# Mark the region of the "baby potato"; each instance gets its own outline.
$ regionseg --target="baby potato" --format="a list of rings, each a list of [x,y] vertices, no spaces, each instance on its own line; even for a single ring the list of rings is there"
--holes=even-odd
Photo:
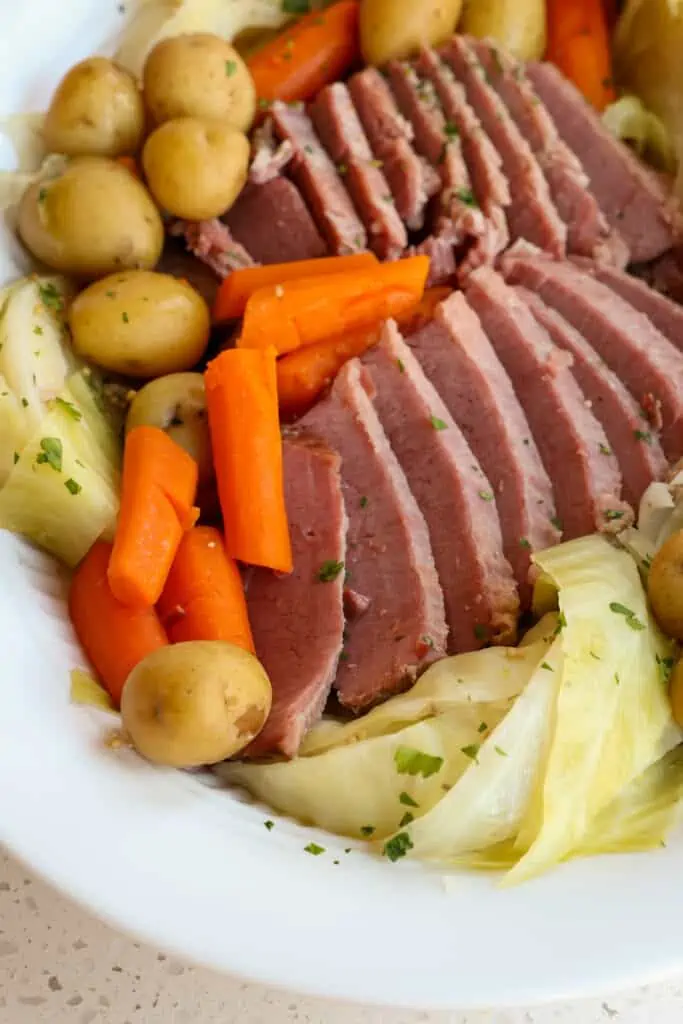
[[[462,0],[362,0],[360,7],[360,37],[362,54],[367,64],[381,65],[392,59],[402,59],[415,55],[422,46],[436,46],[445,42],[453,35],[461,12]]]
[[[679,531],[669,538],[654,557],[648,575],[648,594],[654,615],[663,631],[674,639],[683,640],[683,531]]]
[[[211,484],[214,478],[212,451],[208,423],[204,379],[201,373],[186,372],[169,374],[151,381],[139,390],[130,404],[126,422],[126,432],[140,425],[156,426],[163,430],[196,461],[199,471],[199,491]]]
[[[546,20],[546,0],[465,0],[463,13],[459,28],[460,32],[480,38],[488,38],[498,43],[506,52],[522,61],[540,60],[546,48],[547,25]]]
[[[259,734],[270,712],[272,692],[268,677],[257,659],[245,650],[223,641],[193,641],[162,647],[145,658],[130,674],[123,689],[121,707],[123,725],[138,752],[153,763],[187,769],[217,763],[237,754]]]
[[[130,271],[111,275],[92,284],[78,295],[69,309],[69,320],[74,350],[83,357],[110,371],[139,379],[145,379],[190,369],[197,363],[206,349],[210,328],[210,316],[208,307],[200,295],[185,282],[165,274],[148,271]]]
[[[18,213],[18,232],[26,247],[40,260],[51,268],[83,278],[93,278],[128,268],[153,268],[159,259],[164,241],[164,229],[160,215],[144,185],[119,163],[104,157],[75,157],[57,176],[32,184],[21,197]]]
[[[145,101],[153,120],[158,124],[180,117],[197,117],[219,120],[242,132],[248,132],[254,120],[256,109],[256,89],[248,67],[238,52],[221,37],[207,33],[180,34],[160,41],[152,50],[147,58],[143,73],[143,84]]]
[[[143,166],[150,189],[160,207],[180,218],[197,221],[220,216],[232,205],[246,182],[250,152],[249,142],[244,134],[220,122],[187,117],[167,121],[155,130],[146,141],[143,152]]]
[[[134,78],[122,67],[105,57],[92,57],[81,62],[69,70],[58,86],[46,114],[43,130],[44,140],[49,151],[73,156],[84,155],[97,155],[113,157],[135,153],[140,145],[144,131],[145,117],[143,100]]]

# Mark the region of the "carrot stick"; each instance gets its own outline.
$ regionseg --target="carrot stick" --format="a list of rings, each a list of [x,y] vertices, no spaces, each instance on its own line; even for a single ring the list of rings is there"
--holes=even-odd
[[[278,411],[275,349],[259,350],[234,349],[225,351],[210,363],[205,373],[206,396],[215,469],[224,524],[227,551],[234,559],[248,564],[264,566],[285,573],[292,572],[292,556],[283,484],[282,448]]]
[[[184,534],[180,544],[157,609],[161,620],[172,643],[199,640],[217,640],[230,642],[254,653],[254,647],[240,573],[234,561],[227,555],[221,535],[214,527],[198,526]]]
[[[213,319],[216,324],[243,316],[249,298],[257,291],[264,287],[281,285],[289,281],[300,279],[367,269],[377,265],[378,261],[372,252],[365,252],[346,256],[321,258],[280,264],[250,267],[232,272],[223,281],[218,290],[213,311]]]
[[[341,78],[359,56],[358,3],[354,0],[343,0],[322,11],[313,11],[260,48],[248,58],[247,62],[256,86],[257,95],[263,101],[281,100],[287,102],[311,99],[326,85]]]
[[[197,484],[198,470],[195,461],[162,430],[156,427],[142,426],[134,429],[127,436],[124,452],[121,504],[108,576],[113,595],[122,603],[137,608],[151,607],[158,601],[184,531],[194,526],[198,513],[193,507]]]
[[[111,592],[107,572],[113,547],[103,542],[96,542],[77,569],[72,579],[69,597],[69,613],[77,637],[99,678],[118,707],[124,685],[132,669],[149,654],[168,643],[167,637],[154,609],[133,610],[117,601]]]
[[[429,268],[429,257],[417,256],[391,263],[382,264],[368,270],[300,280],[260,289],[248,299],[238,347],[264,349],[273,344],[280,355],[300,347],[322,341],[330,337],[351,332],[412,311],[423,295]]]
[[[552,62],[570,79],[597,110],[601,111],[616,98],[612,80],[612,67],[609,36],[605,11],[601,0],[547,0],[548,46],[545,59]]]

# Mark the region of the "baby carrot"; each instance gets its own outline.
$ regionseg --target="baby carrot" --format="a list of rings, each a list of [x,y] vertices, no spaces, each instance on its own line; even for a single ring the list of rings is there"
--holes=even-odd
[[[376,266],[378,262],[374,254],[367,252],[338,257],[330,257],[279,264],[250,267],[234,271],[225,278],[218,289],[213,311],[213,320],[217,323],[241,317],[244,313],[248,299],[261,288],[281,285],[288,281],[365,269]]]
[[[206,395],[214,463],[225,530],[226,549],[233,558],[244,563],[263,566],[285,573],[292,572],[292,556],[283,484],[282,448],[277,399],[276,356],[274,348],[248,350],[239,348],[225,351],[209,364],[205,373]]]
[[[613,87],[610,43],[605,10],[602,0],[547,0],[548,44],[545,59],[553,63],[570,79],[597,110],[601,111],[615,99],[615,92]]]
[[[311,12],[256,51],[246,61],[255,83],[258,97],[263,101],[281,100],[287,102],[311,99],[326,85],[341,78],[359,56],[358,0],[342,0],[323,10]]]
[[[193,508],[197,485],[198,469],[193,459],[162,430],[156,427],[142,426],[134,429],[127,435],[124,452],[121,504],[108,576],[112,592],[121,603],[140,608],[153,606],[159,598],[184,531],[193,526],[199,512]]]
[[[229,642],[253,652],[254,648],[241,577],[235,562],[228,556],[220,532],[212,527],[198,526],[187,532],[182,539],[157,608],[158,613],[172,643],[199,640],[217,640]]]
[[[97,541],[75,572],[71,584],[68,603],[70,617],[77,637],[99,678],[115,704],[119,705],[124,684],[133,668],[151,652],[167,644],[167,638],[154,608],[135,610],[123,605],[115,599],[108,582],[107,572],[112,551],[111,545]]]

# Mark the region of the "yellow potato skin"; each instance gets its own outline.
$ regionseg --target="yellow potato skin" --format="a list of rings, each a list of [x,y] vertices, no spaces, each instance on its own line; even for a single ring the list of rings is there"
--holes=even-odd
[[[139,379],[145,379],[192,369],[201,358],[206,348],[210,329],[210,313],[205,301],[189,284],[169,275],[148,271],[130,271],[109,276],[90,285],[77,296],[69,309],[69,324],[76,354],[112,372]]]
[[[148,137],[143,150],[143,166],[150,191],[160,207],[176,217],[196,221],[218,217],[231,207],[246,182],[250,152],[249,141],[244,134],[219,121],[187,117],[166,121]]]
[[[179,35],[159,42],[149,54],[143,72],[143,86],[145,102],[153,121],[157,124],[180,117],[196,117],[219,120],[244,133],[248,132],[254,120],[257,100],[255,86],[247,65],[237,51],[223,39],[210,33],[193,33]]]
[[[422,46],[436,46],[447,41],[454,32],[461,12],[462,0],[361,0],[360,11],[360,34],[362,54],[367,64],[381,65],[392,59],[402,59],[415,55]]]
[[[510,55],[524,61],[541,59],[546,49],[547,31],[546,0],[465,0],[462,16],[458,28],[460,32],[479,38],[488,38],[496,42]]]
[[[122,693],[121,710],[123,725],[139,753],[153,763],[180,768],[188,768],[217,763],[237,754],[253,740],[265,723],[271,708],[272,689],[265,671],[253,655],[231,644],[218,641],[193,641],[162,647],[143,660],[128,677]]]
[[[32,254],[51,268],[81,278],[91,279],[129,268],[153,268],[159,260],[164,242],[164,228],[159,212],[144,185],[116,161],[102,157],[75,157],[57,177],[32,184],[23,195],[18,209],[18,229],[21,239]]]
[[[679,531],[667,540],[654,557],[648,575],[648,594],[654,615],[663,631],[670,636],[678,640],[683,640],[683,531]]]
[[[48,151],[70,156],[95,155],[114,157],[135,154],[141,143],[145,125],[145,116],[143,100],[134,78],[123,68],[105,57],[92,57],[81,62],[70,69],[58,85],[47,112],[43,128],[43,135]]]

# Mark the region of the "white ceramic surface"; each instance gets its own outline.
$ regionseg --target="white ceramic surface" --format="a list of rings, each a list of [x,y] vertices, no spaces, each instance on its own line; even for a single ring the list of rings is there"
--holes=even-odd
[[[129,753],[109,750],[102,743],[104,717],[69,705],[69,670],[80,661],[64,616],[63,582],[51,563],[8,534],[0,534],[0,640],[3,649],[0,682],[0,838],[33,868],[101,916],[155,944],[208,966],[302,992],[367,1003],[426,1008],[520,1004],[620,987],[656,979],[683,967],[683,888],[680,884],[681,844],[645,857],[620,857],[573,864],[522,888],[501,892],[491,878],[454,876],[447,891],[440,873],[411,864],[380,862],[336,839],[314,836],[328,851],[316,859],[303,851],[312,833],[281,820],[271,833],[263,829],[264,811],[207,786],[191,775],[153,770]],[[24,0],[4,7],[0,52],[0,114],[39,107],[62,70],[79,57],[110,44],[125,12],[114,0]],[[11,272],[15,248],[4,253],[0,276]]]

